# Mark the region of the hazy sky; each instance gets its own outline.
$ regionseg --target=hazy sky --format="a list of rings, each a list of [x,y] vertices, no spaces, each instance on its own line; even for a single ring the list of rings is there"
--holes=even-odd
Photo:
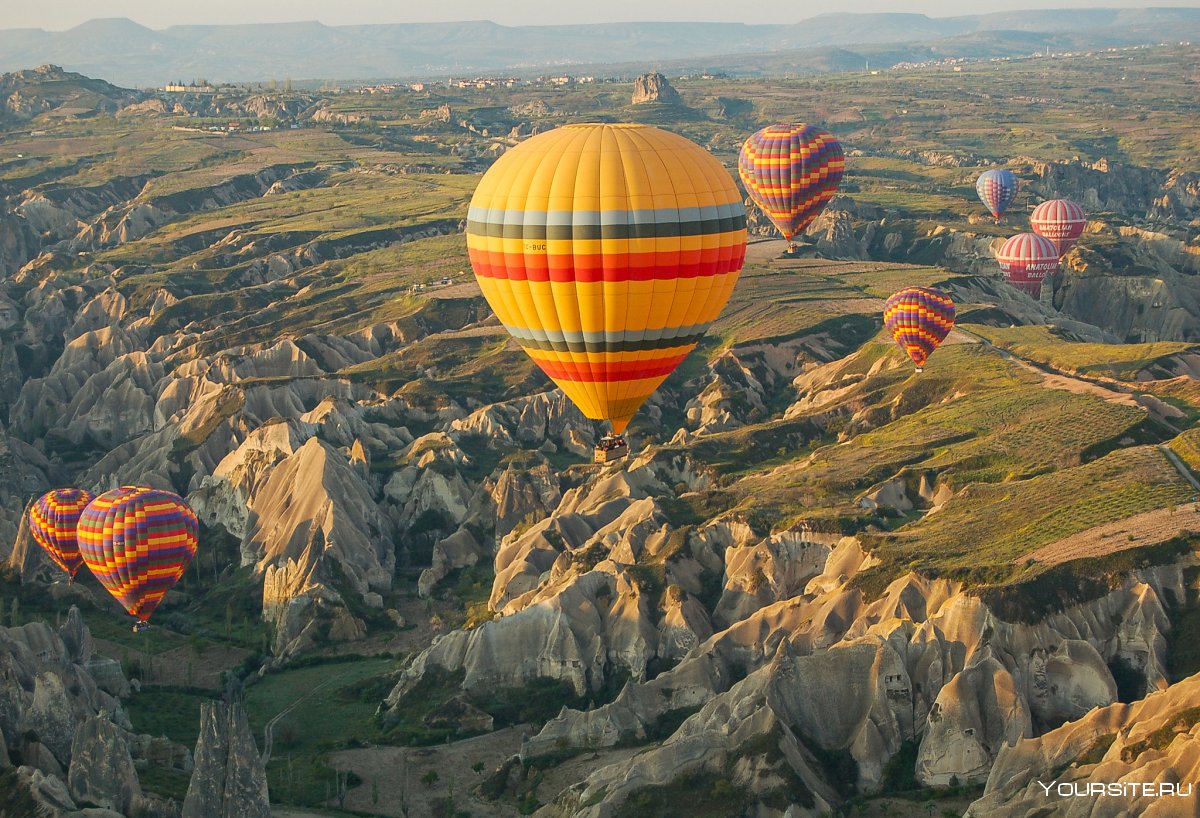
[[[506,24],[578,23],[641,20],[689,20],[763,22],[795,22],[827,9],[855,12],[904,11],[943,16],[1019,8],[1055,8],[1144,5],[1197,7],[1200,0],[1155,0],[1146,3],[1093,0],[863,0],[841,0],[835,4],[799,3],[794,0],[755,0],[749,3],[726,0],[595,0],[425,0],[201,0],[197,2],[164,2],[160,0],[50,0],[46,2],[0,0],[0,28],[37,27],[58,31],[95,17],[128,17],[154,29],[180,23],[232,23],[316,20],[329,24],[344,24],[489,19]]]

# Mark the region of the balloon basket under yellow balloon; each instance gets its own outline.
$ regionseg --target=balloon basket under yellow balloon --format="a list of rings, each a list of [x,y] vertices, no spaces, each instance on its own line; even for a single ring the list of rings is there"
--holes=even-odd
[[[140,633],[149,630],[151,626],[149,622],[138,620],[132,627],[132,633]]]
[[[623,435],[615,434],[605,435],[594,448],[594,462],[598,464],[606,464],[626,457],[629,453],[629,447]]]

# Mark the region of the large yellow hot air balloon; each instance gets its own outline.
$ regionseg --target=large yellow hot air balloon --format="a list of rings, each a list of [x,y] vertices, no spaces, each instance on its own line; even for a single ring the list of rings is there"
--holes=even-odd
[[[483,294],[505,327],[544,371],[589,418],[610,420],[619,435],[645,400],[687,356],[729,299],[745,256],[745,210],[732,177],[717,159],[687,139],[656,128],[633,124],[570,124],[534,137],[505,153],[483,176],[470,205],[467,229],[468,253]]]

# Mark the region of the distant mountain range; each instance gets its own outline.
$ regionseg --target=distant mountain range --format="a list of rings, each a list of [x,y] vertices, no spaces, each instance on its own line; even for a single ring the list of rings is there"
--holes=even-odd
[[[697,60],[718,69],[724,60],[746,72],[756,67],[746,55],[903,43],[929,44],[950,40],[955,56],[992,56],[986,34],[1003,32],[1009,37],[1003,48],[1039,48],[1053,43],[1086,48],[1200,39],[1200,8],[1019,11],[937,18],[916,14],[824,14],[795,24],[755,25],[720,23],[630,23],[557,26],[504,26],[486,21],[453,23],[328,26],[317,22],[241,25],[176,26],[154,31],[126,18],[96,19],[59,33],[35,29],[0,29],[0,72],[50,63],[126,85],[160,85],[170,80],[202,77],[214,82],[293,78],[343,80],[394,77],[422,77],[490,71],[527,75],[570,66],[637,64],[649,67]],[[803,58],[794,64],[802,71],[807,63]]]

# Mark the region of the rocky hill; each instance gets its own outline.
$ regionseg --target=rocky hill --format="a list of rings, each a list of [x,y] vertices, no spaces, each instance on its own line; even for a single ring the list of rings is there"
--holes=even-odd
[[[87,116],[102,112],[111,114],[141,98],[140,94],[113,85],[102,80],[92,79],[81,74],[67,71],[55,65],[45,64],[35,69],[18,71],[0,75],[0,96],[5,103],[0,109],[0,121],[27,121],[40,114],[55,116]]]

